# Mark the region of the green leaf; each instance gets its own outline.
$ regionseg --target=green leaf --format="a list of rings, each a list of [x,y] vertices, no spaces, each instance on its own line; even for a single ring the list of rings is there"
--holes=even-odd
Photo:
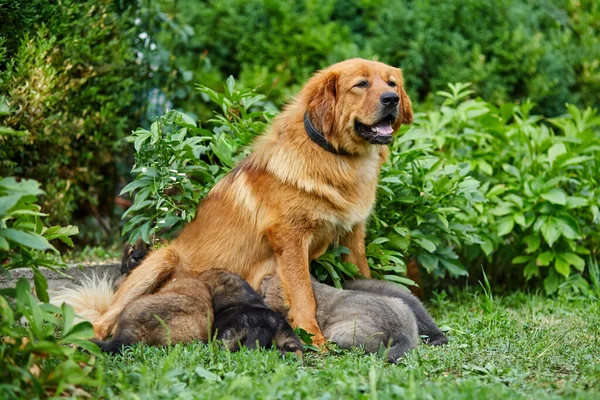
[[[564,276],[566,278],[568,278],[570,274],[570,268],[569,263],[560,258],[557,258],[554,265],[557,272]]]
[[[419,254],[417,258],[420,265],[424,267],[428,273],[432,273],[433,272],[437,269],[438,265],[438,257],[434,255],[430,254],[422,253],[423,254]]]
[[[543,237],[550,247],[557,241],[561,234],[560,230],[560,226],[554,219],[550,217],[542,224],[541,230]]]
[[[550,252],[549,250],[538,255],[538,256],[536,260],[536,265],[541,266],[546,266],[550,265],[550,264],[554,258],[554,253]]]
[[[519,256],[518,256],[512,259],[512,263],[515,264],[520,264],[528,262],[532,259],[532,256],[528,256],[523,255]]]
[[[94,333],[92,324],[86,320],[75,325],[61,340],[61,342],[68,342],[74,339],[90,339],[94,337]]]
[[[73,248],[73,240],[68,236],[78,235],[79,231],[77,226],[69,225],[65,227],[55,226],[47,229],[44,233],[44,237],[48,240],[58,239]]]
[[[48,288],[48,284],[46,279],[44,275],[40,272],[38,268],[33,269],[34,277],[34,284],[37,296],[39,300],[45,303],[49,303],[49,298],[47,290]]]
[[[528,236],[523,239],[527,246],[526,252],[530,254],[531,253],[535,252],[539,248],[541,241],[541,237],[538,235],[532,235]]]
[[[513,231],[514,225],[514,220],[512,216],[507,216],[498,220],[497,225],[498,234],[499,236],[503,236],[508,234]]]
[[[542,198],[554,204],[562,205],[566,205],[567,201],[567,196],[563,189],[557,188],[552,188],[547,192],[541,195]]]
[[[582,273],[585,267],[585,261],[580,257],[577,254],[569,252],[563,252],[565,253],[560,253],[559,252],[558,257],[563,259],[565,261],[570,265],[572,265]]]
[[[580,239],[580,230],[576,220],[571,217],[572,216],[566,215],[560,215],[555,217],[556,222],[559,226],[561,230],[561,234],[565,237],[569,239]]]
[[[456,277],[461,276],[468,276],[468,273],[462,264],[454,260],[439,258],[439,260],[446,268],[450,273],[452,275]]]
[[[65,303],[64,302],[61,306],[61,310],[63,319],[63,325],[62,336],[64,337],[71,329],[73,325],[73,322],[75,314],[73,307]]]
[[[2,196],[0,198],[0,215],[6,214],[6,212],[10,209],[16,204],[18,203],[22,196],[21,194],[12,194],[14,195]]]
[[[565,154],[568,151],[563,143],[555,143],[548,151],[548,159],[550,163],[551,166],[559,155]]]
[[[11,228],[7,228],[9,229],[0,230],[0,236],[4,237],[10,241],[14,242],[26,247],[39,250],[55,249],[45,238],[40,235],[33,233],[26,232]]]
[[[433,253],[436,249],[437,248],[435,244],[429,240],[425,238],[420,237],[418,238],[413,238],[413,241],[419,244],[422,248],[431,253]]]
[[[203,378],[208,381],[217,382],[221,380],[219,376],[214,373],[209,371],[201,366],[197,366],[195,370],[195,372],[199,377]]]
[[[547,294],[552,294],[557,291],[559,284],[559,278],[554,269],[550,269],[549,271],[550,271],[548,276],[544,281],[544,287]]]

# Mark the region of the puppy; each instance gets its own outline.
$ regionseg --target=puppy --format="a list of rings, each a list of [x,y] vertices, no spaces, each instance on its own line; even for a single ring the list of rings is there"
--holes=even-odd
[[[343,285],[344,289],[363,292],[367,292],[383,296],[393,297],[402,300],[412,311],[416,317],[418,332],[426,344],[433,345],[442,345],[448,343],[448,339],[438,327],[419,299],[404,289],[393,283],[380,280],[362,279],[346,281]]]
[[[202,278],[185,272],[178,272],[163,283],[156,293],[141,296],[130,303],[119,316],[117,326],[117,332],[114,338],[109,342],[98,340],[92,340],[105,352],[120,352],[123,346],[128,346],[140,342],[150,345],[164,346],[173,343],[187,343],[197,340],[206,342],[210,335],[213,316],[211,293]]]
[[[274,120],[270,128],[254,142],[252,153],[215,185],[199,206],[195,217],[168,246],[151,252],[141,265],[132,272],[118,290],[109,309],[93,324],[96,338],[102,339],[110,334],[122,310],[136,298],[153,292],[159,283],[176,271],[188,271],[197,275],[211,269],[223,267],[247,280],[254,289],[259,289],[263,278],[276,273],[280,277],[291,323],[313,334],[313,344],[322,345],[325,340],[316,320],[316,303],[312,291],[309,269],[310,261],[316,259],[334,242],[350,249],[344,260],[355,264],[363,276],[370,277],[364,246],[365,224],[373,209],[381,164],[387,159],[389,151],[387,146],[400,126],[412,122],[411,102],[405,92],[401,70],[375,61],[353,59],[338,63],[314,75],[295,98]]]
[[[416,319],[412,311],[401,299],[375,295],[370,293],[348,290],[341,290],[318,282],[312,277],[312,286],[317,305],[316,318],[326,338],[336,343],[343,348],[349,349],[356,346],[363,346],[366,352],[375,353],[379,350],[381,345],[389,346],[388,359],[391,363],[395,363],[408,351],[416,347],[419,342]],[[278,276],[264,278],[262,285],[262,292],[266,303],[272,308],[284,314],[288,311],[285,306],[283,293]]]
[[[242,278],[238,275],[218,270],[210,270],[200,275],[200,277],[210,290],[212,298],[212,305],[215,317],[213,331],[217,339],[222,341],[229,350],[236,351],[242,344],[251,349],[258,347],[271,347],[273,343],[283,354],[290,352],[302,357],[302,345],[299,339],[283,316],[266,305],[262,297]]]

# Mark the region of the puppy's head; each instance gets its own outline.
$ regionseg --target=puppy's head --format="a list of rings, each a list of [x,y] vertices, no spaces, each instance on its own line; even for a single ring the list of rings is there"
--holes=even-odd
[[[307,84],[301,93],[301,98],[305,102],[308,114],[314,126],[336,147],[352,152],[360,153],[371,145],[382,145],[390,143],[393,135],[403,123],[410,124],[413,117],[411,103],[404,89],[404,84],[401,70],[379,62],[357,59],[351,59],[334,65],[316,74]]]
[[[126,243],[123,253],[122,257],[121,270],[122,275],[128,274],[139,265],[140,265],[148,253],[149,251],[149,245],[148,245],[140,239],[133,245]]]

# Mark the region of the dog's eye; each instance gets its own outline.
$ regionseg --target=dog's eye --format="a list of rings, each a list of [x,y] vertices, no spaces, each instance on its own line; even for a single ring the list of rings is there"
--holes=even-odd
[[[389,81],[388,84],[390,87],[395,87],[397,86],[396,82],[392,81]]]
[[[354,87],[363,88],[367,88],[369,86],[369,82],[366,80],[361,80],[361,81],[354,85]]]

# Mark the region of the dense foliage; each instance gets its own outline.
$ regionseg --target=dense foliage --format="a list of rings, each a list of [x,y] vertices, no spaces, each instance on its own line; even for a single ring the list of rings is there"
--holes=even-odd
[[[69,245],[73,244],[70,237],[78,232],[76,227],[44,226],[43,219],[46,215],[40,212],[37,197],[44,194],[38,182],[31,180],[17,181],[13,178],[2,178],[0,182],[0,273],[7,275],[15,268],[30,268],[34,273],[35,296],[27,280],[22,278],[17,281],[16,287],[0,290],[0,376],[0,397],[4,399],[41,398],[52,395],[86,395],[79,385],[95,385],[96,381],[90,375],[95,360],[92,354],[99,355],[97,347],[87,340],[94,335],[90,322],[74,323],[74,309],[65,303],[61,308],[48,304],[47,282],[40,270],[40,266],[56,270],[65,266],[50,240],[59,240]],[[73,345],[83,348],[90,353],[77,352]]]
[[[600,67],[597,61],[600,57],[600,6],[596,0],[572,1],[508,0],[485,2],[475,0],[423,1],[343,0],[303,1],[243,0],[210,1],[180,0],[179,1],[157,1],[161,24],[154,24],[157,66],[173,72],[170,79],[161,87],[176,106],[188,112],[201,113],[202,107],[186,82],[194,79],[213,87],[226,76],[233,75],[246,87],[257,88],[278,104],[286,100],[315,70],[350,57],[374,58],[404,69],[408,89],[413,99],[419,103],[427,100],[450,81],[472,81],[477,92],[494,104],[531,99],[537,106],[536,111],[552,116],[563,113],[565,102],[581,105],[600,105]]]
[[[0,89],[0,101],[2,109],[0,124],[11,128],[0,131],[0,174],[37,179],[42,182],[46,191],[42,203],[45,212],[50,213],[53,221],[62,224],[90,215],[99,219],[99,228],[106,228],[103,217],[112,212],[114,192],[123,171],[117,171],[117,164],[124,156],[122,138],[137,124],[135,95],[140,89],[143,66],[136,63],[134,51],[133,10],[123,6],[127,2],[66,0],[59,3],[35,0],[26,2],[0,1]]]
[[[120,0],[47,2],[0,0],[0,117],[0,125],[7,126],[0,133],[0,172],[6,175],[39,179],[47,192],[41,203],[55,223],[76,223],[82,227],[85,242],[114,237],[115,218],[120,212],[112,200],[125,179],[130,152],[125,151],[123,137],[137,125],[147,128],[168,109],[177,109],[199,120],[209,119],[214,108],[206,95],[193,89],[194,81],[216,89],[227,76],[234,75],[242,88],[260,88],[266,100],[280,107],[315,70],[349,57],[373,58],[404,68],[409,93],[420,109],[434,109],[440,103],[433,94],[451,80],[472,81],[476,91],[493,104],[523,102],[529,98],[536,104],[535,112],[551,116],[563,114],[565,102],[583,107],[600,105],[600,40],[600,11],[597,1],[542,0],[504,0],[492,3],[471,0],[386,2],[381,0],[272,1]]]

